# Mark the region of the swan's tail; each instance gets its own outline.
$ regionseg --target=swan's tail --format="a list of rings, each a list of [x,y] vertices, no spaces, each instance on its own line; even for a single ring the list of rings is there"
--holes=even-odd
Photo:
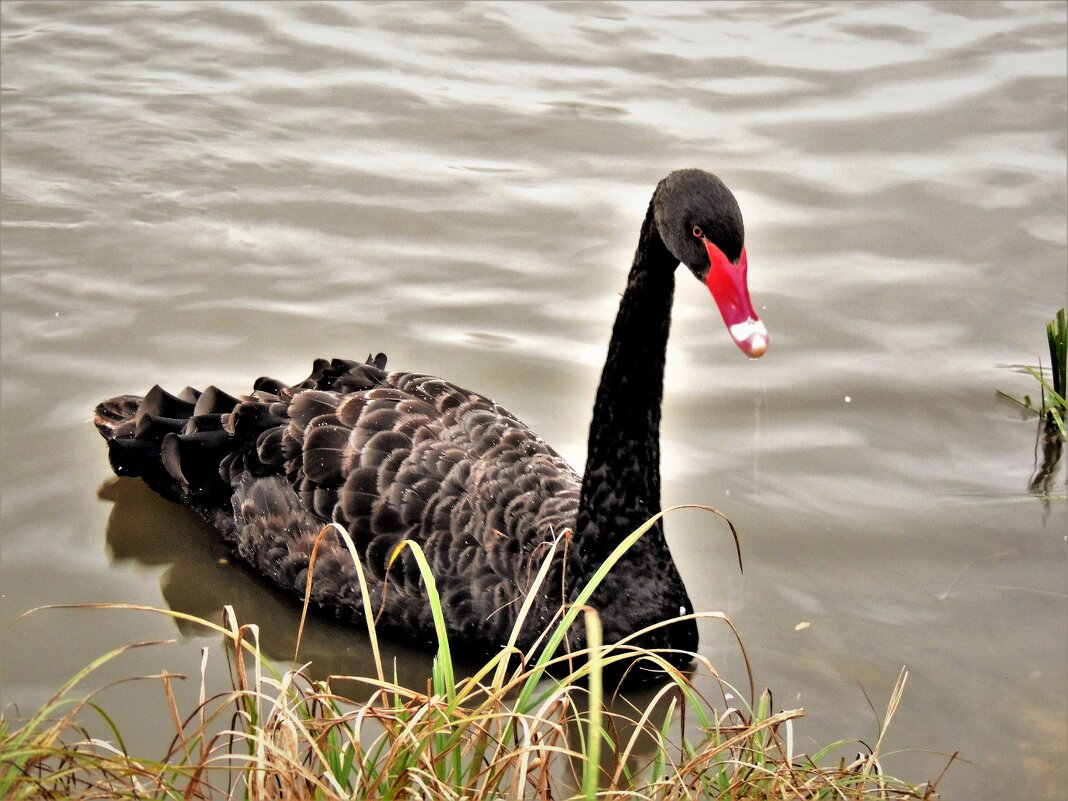
[[[156,385],[143,396],[123,395],[103,401],[95,408],[94,423],[108,444],[110,465],[117,475],[140,477],[161,496],[189,505],[204,513],[231,507],[231,496],[244,478],[285,473],[282,430],[288,423],[288,407],[294,393],[302,389],[345,390],[349,381],[367,381],[370,374],[385,370],[386,355],[379,354],[362,365],[348,360],[316,360],[310,377],[292,386],[268,377],[256,380],[252,394],[236,398],[212,386],[202,391],[189,387],[174,395]]]
[[[225,502],[233,490],[220,478],[219,467],[226,456],[233,452],[233,436],[223,429],[222,411],[233,411],[239,401],[212,387],[203,393],[190,387],[175,395],[156,385],[144,396],[125,395],[106,400],[96,407],[94,417],[95,426],[107,442],[111,467],[118,476],[141,477],[152,489],[168,499],[202,507],[218,506]],[[188,457],[196,453],[198,465]]]

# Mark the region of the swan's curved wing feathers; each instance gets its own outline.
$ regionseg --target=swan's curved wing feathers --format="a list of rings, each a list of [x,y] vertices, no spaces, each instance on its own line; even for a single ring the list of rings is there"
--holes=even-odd
[[[431,375],[386,371],[382,355],[366,362],[316,360],[309,378],[292,385],[266,377],[256,380],[252,394],[235,397],[213,387],[172,395],[155,386],[144,398],[121,396],[98,406],[96,424],[130,475],[140,475],[157,490],[192,506],[213,523],[242,558],[284,588],[303,595],[312,545],[324,525],[334,521],[349,531],[366,572],[380,626],[410,632],[432,632],[432,621],[414,556],[406,548],[390,563],[398,542],[408,539],[419,543],[431,564],[452,634],[469,643],[493,647],[506,639],[525,593],[552,539],[575,522],[580,481],[565,461],[513,415],[489,399]],[[312,600],[343,618],[360,619],[363,610],[352,558],[336,533],[327,534],[316,556]]]

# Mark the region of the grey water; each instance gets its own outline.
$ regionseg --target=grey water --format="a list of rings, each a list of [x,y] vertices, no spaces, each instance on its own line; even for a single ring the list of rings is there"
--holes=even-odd
[[[114,479],[89,413],[99,399],[160,384],[246,391],[260,374],[298,381],[315,358],[388,352],[391,367],[438,374],[497,399],[580,467],[602,357],[650,192],[670,169],[697,166],[719,174],[736,193],[745,216],[751,294],[772,335],[768,355],[749,362],[732,345],[705,290],[680,272],[663,410],[664,503],[712,503],[738,526],[745,572],[723,523],[692,510],[668,518],[669,541],[697,609],[729,614],[777,708],[804,707],[796,751],[851,737],[875,744],[880,714],[903,665],[910,677],[884,746],[884,771],[922,782],[960,753],[940,787],[952,799],[1063,799],[1068,778],[1068,611],[1064,466],[1045,460],[1037,421],[995,393],[1037,396],[1036,382],[1014,366],[1046,361],[1043,327],[1068,296],[1066,157],[1068,7],[1061,3],[83,3],[3,2],[0,25],[2,244],[2,494],[0,616],[2,703],[28,713],[92,658],[125,643],[172,638],[176,643],[126,653],[85,686],[166,669],[191,675],[180,691],[194,701],[201,647],[212,646],[212,675],[225,673],[217,634],[154,613],[27,609],[54,604],[109,602],[148,605],[218,620],[224,604],[261,628],[270,655],[291,658],[300,610],[228,561],[203,525],[128,479]],[[162,749],[166,702],[160,686],[144,681],[107,690],[100,698],[134,745]],[[365,643],[339,626],[314,620],[301,652],[322,675],[365,665]],[[702,650],[734,684],[745,684],[738,648],[724,625],[702,623]],[[395,657],[418,672],[422,658],[396,648]]]

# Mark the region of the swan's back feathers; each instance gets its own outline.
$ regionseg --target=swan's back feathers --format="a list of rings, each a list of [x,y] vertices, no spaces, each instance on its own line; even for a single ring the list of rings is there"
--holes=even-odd
[[[369,579],[372,605],[384,627],[433,638],[432,622],[414,557],[407,548],[389,565],[396,544],[407,538],[420,544],[433,569],[452,637],[488,652],[505,642],[527,589],[554,537],[575,526],[580,480],[566,462],[519,420],[493,401],[434,376],[386,371],[384,355],[364,362],[316,360],[310,377],[292,386],[268,377],[256,380],[252,394],[235,398],[213,387],[171,394],[155,386],[142,398],[125,395],[99,404],[94,422],[108,443],[112,466],[119,475],[138,475],[163,496],[189,504],[222,531],[224,538],[247,562],[285,588],[303,594],[312,544],[323,526],[333,520],[350,533]],[[362,602],[351,557],[336,533],[328,534],[316,557],[312,599],[346,620],[362,618]],[[560,557],[527,626],[531,639],[570,591],[560,583],[566,575]]]

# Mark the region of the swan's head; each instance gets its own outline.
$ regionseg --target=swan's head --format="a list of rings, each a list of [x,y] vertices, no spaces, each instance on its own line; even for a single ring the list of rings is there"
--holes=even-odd
[[[671,173],[658,186],[653,199],[654,217],[659,235],[671,254],[689,269],[711,292],[731,336],[740,349],[753,359],[762,356],[768,347],[767,330],[754,311],[747,287],[747,258],[744,245],[744,225],[738,204],[732,193],[716,176],[697,169],[687,169]]]

